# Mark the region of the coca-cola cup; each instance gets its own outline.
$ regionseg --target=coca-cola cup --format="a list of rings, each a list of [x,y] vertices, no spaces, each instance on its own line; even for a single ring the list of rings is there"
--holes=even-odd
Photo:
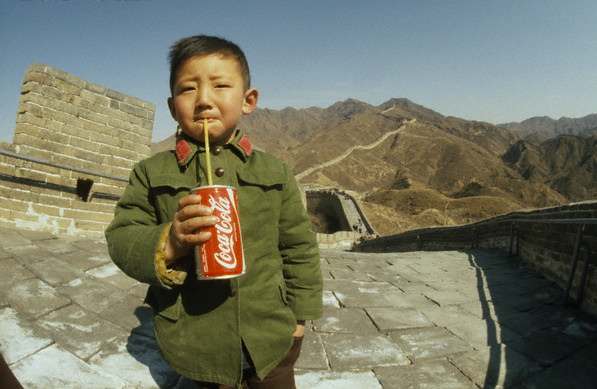
[[[225,279],[241,276],[246,271],[238,209],[238,199],[236,187],[222,185],[210,185],[193,188],[192,192],[201,196],[201,204],[213,209],[213,215],[217,217],[218,221],[215,225],[202,229],[211,232],[211,238],[194,249],[198,279],[202,280]]]

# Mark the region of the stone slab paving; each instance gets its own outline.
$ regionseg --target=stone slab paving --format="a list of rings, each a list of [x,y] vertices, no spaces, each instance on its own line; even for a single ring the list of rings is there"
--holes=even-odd
[[[539,370],[536,364],[531,360],[504,345],[499,346],[470,351],[462,354],[449,356],[449,360],[463,373],[469,378],[478,386],[482,388],[506,388],[513,387],[521,383],[529,376]]]
[[[158,387],[175,387],[179,379],[179,375],[164,361],[159,351],[159,349],[153,336],[146,336],[136,333],[134,333],[127,337],[124,337],[112,342],[89,360],[89,364],[93,367],[118,377],[127,382],[131,383],[137,387],[145,388]]]
[[[335,372],[331,371],[319,372],[312,372],[296,371],[296,384],[297,388],[314,389],[341,389],[354,388],[381,389],[383,388],[380,383],[378,378],[372,371],[364,372]]]
[[[24,266],[11,257],[0,259],[0,307],[9,305],[8,296],[8,292],[15,283],[36,277],[35,275]]]
[[[52,345],[10,366],[14,374],[25,388],[43,389],[54,388],[95,388],[100,389],[115,388],[134,388],[134,385],[104,371],[96,368],[86,363],[69,352],[56,345]]]
[[[72,267],[68,262],[55,258],[48,258],[33,263],[27,264],[26,267],[40,279],[51,286],[57,286],[68,282],[76,278],[78,278],[84,275],[84,273],[78,269]]]
[[[52,344],[53,340],[48,333],[32,325],[32,323],[12,308],[8,307],[0,310],[0,344],[2,347],[2,354],[5,360],[9,364],[14,363]]]
[[[42,317],[36,321],[36,324],[53,334],[54,339],[58,345],[74,354],[81,359],[86,360],[96,353],[107,343],[113,342],[121,335],[126,333],[116,326],[93,313],[75,304],[70,305],[52,312]]]
[[[56,289],[41,280],[36,278],[32,278],[13,284],[9,290],[7,295],[7,299],[10,305],[20,312],[30,317],[35,318],[51,312],[71,303],[71,300],[67,297],[58,293]]]
[[[322,339],[320,334],[314,331],[309,327],[307,325],[305,332],[305,336],[303,340],[300,353],[300,357],[295,366],[297,369],[304,370],[325,370],[329,369],[329,363],[326,352],[324,348]]]
[[[396,309],[392,308],[378,308],[372,307],[365,310],[380,331],[385,332],[403,329],[423,327],[433,326],[433,323],[420,311],[416,309],[401,309],[399,315],[396,314]]]
[[[326,308],[322,319],[314,321],[313,325],[313,329],[318,332],[327,333],[342,333],[365,334],[377,334],[377,329],[372,321],[367,315],[366,310],[355,308],[347,308],[343,309],[339,308]]]
[[[373,369],[380,382],[384,388],[426,389],[472,389],[477,387],[455,367],[448,360],[435,360],[422,362],[407,366],[389,367],[378,367]]]
[[[517,261],[497,251],[456,251],[366,254],[324,249],[321,256],[324,279],[324,318],[307,323],[301,354],[296,365],[297,388],[301,389],[438,388],[442,389],[479,388],[594,388],[597,378],[597,320],[560,304],[561,290]],[[0,228],[0,351],[14,373],[27,388],[190,388],[192,384],[173,371],[162,358],[154,338],[151,309],[143,303],[147,287],[127,277],[110,261],[104,241],[83,238],[57,237],[48,233]]]
[[[391,366],[406,365],[410,364],[407,354],[394,342],[389,338],[380,334],[376,335],[358,335],[350,334],[336,333],[334,334],[322,335],[323,344],[332,369],[341,371],[368,368],[372,368],[378,366]]]
[[[439,327],[426,327],[420,328],[397,331],[391,333],[390,337],[405,350],[410,357],[415,362],[421,360],[434,359],[460,353],[473,349],[467,342],[459,338],[445,328]]]

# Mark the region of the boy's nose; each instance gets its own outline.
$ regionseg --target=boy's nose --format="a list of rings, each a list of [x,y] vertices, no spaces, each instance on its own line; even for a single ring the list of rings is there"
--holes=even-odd
[[[198,88],[197,93],[195,105],[199,107],[211,107],[211,101],[209,92],[208,88]]]

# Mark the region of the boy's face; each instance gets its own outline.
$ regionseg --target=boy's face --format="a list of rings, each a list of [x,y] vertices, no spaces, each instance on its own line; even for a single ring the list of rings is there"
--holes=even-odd
[[[240,119],[241,115],[250,113],[256,108],[258,96],[257,89],[244,90],[244,82],[239,65],[233,57],[224,56],[220,54],[211,54],[189,58],[178,69],[173,87],[172,97],[167,100],[172,116],[178,123],[183,132],[194,139],[202,142],[204,138],[203,131],[203,119],[207,117],[210,138],[210,142],[214,144],[224,144],[229,140]]]

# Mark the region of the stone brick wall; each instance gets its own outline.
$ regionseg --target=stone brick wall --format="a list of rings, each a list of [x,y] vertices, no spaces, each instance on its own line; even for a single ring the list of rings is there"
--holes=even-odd
[[[317,213],[317,209],[324,208],[334,215],[341,226],[340,230],[347,231],[355,231],[359,237],[368,237],[377,236],[376,232],[370,223],[362,210],[355,193],[330,187],[324,187],[309,185],[304,188],[303,195],[307,204],[307,208],[310,213]]]
[[[511,251],[529,266],[537,270],[556,283],[565,290],[571,273],[575,238],[582,221],[588,219],[597,220],[597,200],[523,212],[516,212],[485,220],[481,222],[462,226],[430,228],[411,231],[396,235],[383,237],[363,242],[357,247],[357,251],[378,252],[432,250],[466,250],[476,248],[495,248],[503,250],[506,255]],[[578,263],[571,293],[574,298],[578,296],[582,270],[584,266],[584,257],[589,258],[589,264],[581,309],[597,316],[597,273],[596,269],[597,249],[597,224],[586,224],[582,235],[581,258]],[[579,222],[575,224],[554,223],[547,220],[575,219]],[[531,218],[532,222],[516,221]]]
[[[115,201],[120,195],[124,187],[124,182],[49,166],[6,155],[0,155],[0,221],[6,224],[33,230],[44,230],[59,234],[80,235],[96,235],[101,234],[113,216]],[[85,201],[77,194],[76,183],[78,179],[89,179],[94,181],[95,192],[90,201]]]
[[[50,66],[37,64],[29,67],[24,77],[17,117],[13,143],[2,147],[0,154],[0,222],[23,228],[75,235],[100,235],[112,218],[115,204],[126,184],[130,170],[136,161],[149,156],[155,107],[150,103],[84,80]]]
[[[339,231],[351,231],[351,229],[339,199],[336,195],[327,191],[309,191],[306,193],[307,201],[307,209],[310,214],[317,217],[325,231],[317,231],[326,234],[332,234]]]
[[[322,248],[334,249],[349,250],[353,247],[354,243],[359,239],[361,235],[359,233],[351,231],[339,231],[333,234],[327,234],[317,233],[316,236],[319,247]]]
[[[153,104],[78,78],[65,72],[46,65],[34,65],[29,67],[23,79],[20,102],[17,114],[13,144],[17,153],[42,158],[46,160],[78,168],[101,171],[106,174],[126,178],[134,163],[150,154],[150,148],[155,108]]]

